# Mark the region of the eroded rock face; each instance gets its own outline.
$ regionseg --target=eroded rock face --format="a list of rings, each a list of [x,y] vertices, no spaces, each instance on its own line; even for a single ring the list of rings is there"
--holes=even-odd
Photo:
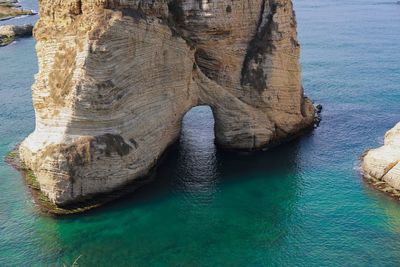
[[[311,101],[304,97],[302,91],[295,17],[292,4],[289,0],[208,1],[189,0],[40,0],[40,19],[35,29],[40,70],[33,86],[33,98],[36,115],[36,129],[20,146],[21,158],[35,173],[44,192],[57,204],[61,205],[78,200],[89,195],[113,190],[146,174],[167,147],[179,137],[183,115],[194,106],[209,105],[214,112],[216,141],[220,146],[231,149],[256,149],[285,140],[312,125],[315,112]]]
[[[363,173],[367,178],[384,182],[388,184],[391,187],[397,190],[400,190],[400,122],[392,129],[386,133],[385,138],[384,146],[379,148],[368,151],[366,155],[363,158],[363,163],[362,165]]]

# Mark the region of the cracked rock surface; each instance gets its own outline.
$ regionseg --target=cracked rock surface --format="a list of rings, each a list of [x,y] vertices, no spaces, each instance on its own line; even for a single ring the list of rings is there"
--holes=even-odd
[[[191,108],[200,105],[210,105],[214,114],[216,143],[223,148],[253,150],[284,141],[313,125],[315,111],[311,101],[303,96],[299,58],[300,48],[297,40],[296,23],[292,2],[288,0],[231,0],[227,1],[173,0],[40,0],[40,18],[34,30],[37,46],[39,69],[32,92],[36,118],[36,129],[20,146],[20,158],[36,175],[42,191],[56,204],[61,205],[78,201],[94,194],[110,192],[147,174],[165,150],[179,137],[182,118]]]
[[[370,179],[382,181],[386,183],[390,186],[395,189],[400,190],[400,122],[392,129],[386,133],[385,138],[384,144],[382,147],[368,151],[366,155],[363,157],[363,161],[362,165],[363,173],[366,177]]]

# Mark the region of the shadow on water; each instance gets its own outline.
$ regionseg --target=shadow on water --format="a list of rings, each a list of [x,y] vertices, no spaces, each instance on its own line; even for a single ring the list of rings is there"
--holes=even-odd
[[[185,266],[243,266],[252,262],[264,267],[267,263],[282,261],[287,250],[282,250],[287,241],[285,237],[292,231],[289,226],[292,220],[298,197],[301,190],[297,168],[298,142],[293,142],[265,152],[241,153],[219,151],[214,143],[213,116],[210,107],[196,107],[184,117],[181,139],[171,149],[157,169],[155,180],[127,196],[106,206],[83,215],[61,219],[43,218],[35,230],[40,237],[40,246],[42,253],[42,263],[62,262],[72,262],[78,255],[84,255],[80,260],[80,264],[86,265],[105,266],[104,255],[112,255],[115,266],[123,266],[135,264],[139,266],[172,266],[179,262]],[[230,249],[226,249],[226,244],[230,244]],[[219,255],[212,258],[208,255]]]
[[[153,181],[141,187],[134,192],[125,196],[102,207],[88,212],[83,215],[72,216],[72,218],[98,214],[111,211],[115,209],[130,209],[136,206],[155,205],[174,195],[183,195],[185,199],[193,205],[201,206],[210,204],[216,195],[224,186],[247,181],[251,179],[275,179],[288,176],[298,171],[297,156],[299,152],[299,140],[295,140],[267,151],[245,152],[225,151],[218,148],[214,142],[214,121],[211,108],[204,106],[194,108],[184,116],[181,136],[178,142],[172,146],[157,168]]]

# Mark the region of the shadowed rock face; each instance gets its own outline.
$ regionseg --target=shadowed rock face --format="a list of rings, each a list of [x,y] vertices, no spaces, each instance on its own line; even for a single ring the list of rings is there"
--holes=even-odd
[[[21,159],[37,176],[42,190],[55,203],[61,205],[79,200],[89,195],[111,191],[146,174],[167,147],[179,137],[183,115],[194,106],[209,105],[214,113],[216,142],[223,147],[231,149],[256,149],[285,140],[313,124],[314,109],[310,100],[304,98],[301,83],[296,23],[291,0],[250,0],[246,1],[188,0],[40,0],[40,19],[34,30],[40,69],[33,87],[33,98],[36,115],[36,129],[20,146]]]

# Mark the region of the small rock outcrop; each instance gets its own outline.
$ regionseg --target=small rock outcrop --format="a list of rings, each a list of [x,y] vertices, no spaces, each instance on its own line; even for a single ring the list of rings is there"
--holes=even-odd
[[[22,9],[17,0],[0,0],[0,21],[8,20],[18,16],[29,15],[33,15],[37,14],[34,11],[30,10],[26,10]]]
[[[400,122],[392,129],[386,133],[385,138],[384,144],[381,148],[373,149],[368,151],[363,158],[362,166],[363,174],[366,178],[371,180],[375,183],[383,182],[390,187],[395,190],[400,190]]]
[[[34,30],[40,69],[33,87],[33,100],[36,113],[36,130],[20,145],[20,158],[35,173],[42,191],[58,206],[81,200],[96,194],[110,192],[146,175],[169,145],[175,142],[180,134],[182,118],[193,106],[209,105],[214,113],[216,143],[223,148],[253,150],[282,142],[313,126],[315,110],[311,101],[303,96],[295,16],[291,0],[210,1],[188,0],[41,0],[40,5],[40,18]]]
[[[5,46],[11,43],[18,37],[25,37],[32,36],[33,25],[27,24],[25,25],[14,25],[0,26],[0,47]]]

